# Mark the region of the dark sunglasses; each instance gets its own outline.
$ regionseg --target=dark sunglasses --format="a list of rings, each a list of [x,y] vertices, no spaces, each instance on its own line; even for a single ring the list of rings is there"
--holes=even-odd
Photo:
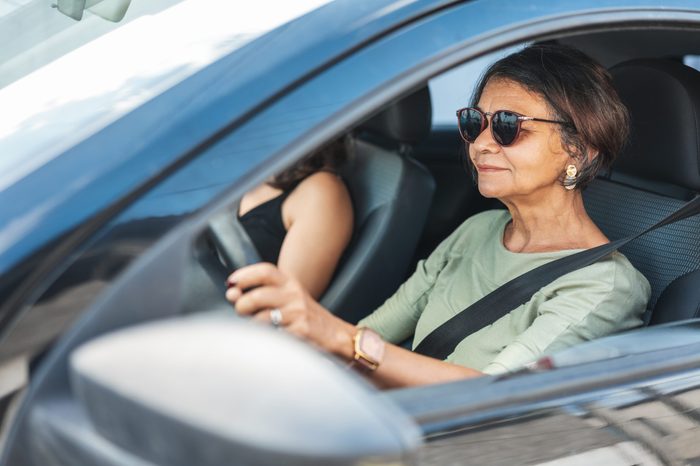
[[[495,141],[502,146],[509,146],[515,142],[520,132],[522,121],[535,121],[567,125],[569,124],[564,122],[525,116],[519,114],[511,111],[501,110],[491,113],[485,113],[476,108],[469,107],[457,110],[458,124],[460,135],[467,143],[473,143],[477,138],[489,125],[487,116],[491,116],[491,131]]]

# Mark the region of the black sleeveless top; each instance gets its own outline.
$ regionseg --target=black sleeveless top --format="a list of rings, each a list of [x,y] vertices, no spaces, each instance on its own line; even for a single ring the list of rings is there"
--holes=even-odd
[[[283,222],[282,213],[282,204],[291,192],[287,191],[259,205],[242,215],[238,215],[238,220],[248,234],[262,260],[276,264],[278,260],[282,244],[287,232]]]

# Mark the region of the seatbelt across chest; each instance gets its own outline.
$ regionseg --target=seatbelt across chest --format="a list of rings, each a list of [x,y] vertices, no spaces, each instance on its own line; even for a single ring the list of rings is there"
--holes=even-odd
[[[421,354],[439,359],[447,358],[464,338],[496,321],[521,305],[529,301],[536,292],[563,275],[592,264],[605,257],[630,242],[658,228],[693,216],[700,213],[700,196],[697,196],[673,213],[642,232],[593,248],[573,254],[545,264],[527,272],[511,280],[474,303],[435,329],[420,342],[414,351]]]

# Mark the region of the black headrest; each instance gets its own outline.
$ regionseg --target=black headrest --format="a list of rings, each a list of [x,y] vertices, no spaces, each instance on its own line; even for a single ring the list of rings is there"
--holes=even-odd
[[[389,107],[362,124],[359,129],[394,140],[411,144],[417,144],[429,134],[432,122],[432,110],[429,89],[425,87],[401,99],[390,104]]]
[[[619,172],[679,186],[695,191],[700,191],[700,72],[675,61],[655,59],[643,59],[625,62],[617,65],[610,70],[619,93],[629,110],[631,118],[631,135],[629,143],[613,167],[613,174]]]

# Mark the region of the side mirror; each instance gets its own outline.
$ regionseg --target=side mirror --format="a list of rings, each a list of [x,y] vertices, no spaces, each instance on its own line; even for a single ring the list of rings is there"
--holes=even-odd
[[[114,444],[157,465],[283,464],[287,465],[356,464],[364,460],[374,464],[410,462],[422,441],[420,431],[411,419],[352,372],[287,334],[229,315],[217,315],[174,319],[122,330],[96,339],[75,350],[71,357],[71,373],[73,389],[97,431]]]
[[[114,22],[118,22],[123,19],[130,4],[130,0],[57,0],[56,6],[60,12],[78,21],[82,19],[84,10],[88,9],[93,13],[107,20]]]

